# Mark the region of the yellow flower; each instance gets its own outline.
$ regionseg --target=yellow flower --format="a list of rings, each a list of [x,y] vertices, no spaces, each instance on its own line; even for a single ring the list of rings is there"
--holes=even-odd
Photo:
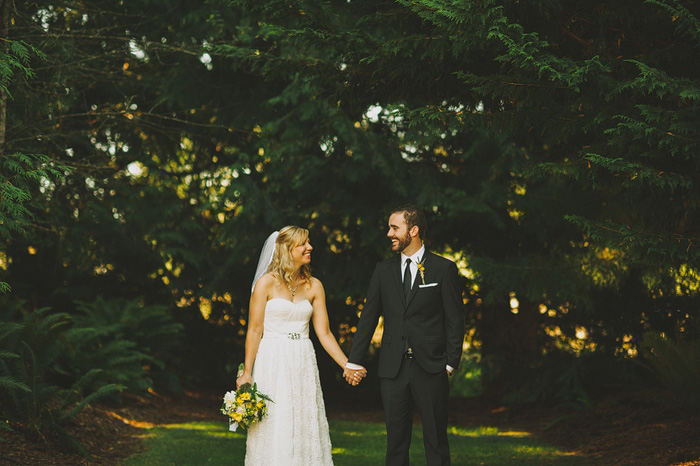
[[[238,426],[246,430],[252,424],[262,419],[267,414],[267,407],[266,402],[267,396],[257,391],[257,387],[254,384],[253,387],[247,391],[234,392],[234,391],[227,392],[224,397],[224,401],[221,412],[229,416],[231,430],[235,431]]]
[[[417,262],[416,264],[420,274],[421,278],[422,284],[425,285],[425,278],[424,274],[425,272],[425,268],[424,264],[425,258],[422,258],[424,259],[420,262]]]

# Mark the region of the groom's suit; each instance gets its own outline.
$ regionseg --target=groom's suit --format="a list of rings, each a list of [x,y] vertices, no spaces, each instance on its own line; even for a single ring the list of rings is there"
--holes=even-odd
[[[361,364],[381,314],[384,318],[384,328],[379,359],[378,374],[381,380],[381,390],[387,425],[387,465],[407,465],[412,423],[412,403],[417,407],[422,420],[427,461],[429,466],[450,464],[449,447],[447,441],[447,405],[449,388],[446,371],[448,365],[456,369],[460,360],[464,335],[464,310],[457,268],[453,262],[426,251],[424,255],[424,285],[419,272],[415,275],[410,293],[405,297],[401,276],[403,268],[398,255],[377,264],[368,289],[365,303],[349,357],[349,363]],[[408,348],[412,349],[412,356],[405,353]]]

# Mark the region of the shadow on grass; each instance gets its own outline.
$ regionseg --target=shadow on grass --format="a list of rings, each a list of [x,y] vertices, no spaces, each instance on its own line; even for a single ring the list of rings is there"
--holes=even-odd
[[[245,453],[245,432],[229,433],[225,422],[199,422],[194,423],[170,425],[147,431],[145,442],[146,451],[122,462],[124,466],[162,465],[243,465]],[[528,432],[508,432],[489,427],[473,428],[450,427],[449,433],[452,461],[452,465],[587,465],[591,463],[585,459],[543,443],[534,438]],[[348,421],[330,421],[334,465],[339,466],[370,466],[383,464],[386,438],[384,424]],[[420,466],[425,464],[421,429],[417,426],[414,430],[411,451],[411,465]]]

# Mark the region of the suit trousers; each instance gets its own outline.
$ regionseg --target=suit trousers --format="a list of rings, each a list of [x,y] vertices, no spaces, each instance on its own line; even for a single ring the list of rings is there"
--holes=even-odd
[[[408,466],[413,420],[413,405],[418,410],[422,424],[427,466],[450,466],[450,454],[447,436],[447,424],[449,389],[448,377],[445,371],[437,373],[428,373],[413,359],[403,359],[399,372],[395,378],[380,378],[380,388],[385,415],[387,434],[386,466]]]

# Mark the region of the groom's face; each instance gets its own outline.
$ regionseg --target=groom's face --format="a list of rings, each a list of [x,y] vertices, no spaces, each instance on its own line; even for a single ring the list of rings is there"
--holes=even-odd
[[[386,236],[391,240],[391,245],[392,251],[399,252],[404,250],[411,242],[411,237],[409,233],[408,226],[402,212],[391,214],[389,221],[389,229]]]

